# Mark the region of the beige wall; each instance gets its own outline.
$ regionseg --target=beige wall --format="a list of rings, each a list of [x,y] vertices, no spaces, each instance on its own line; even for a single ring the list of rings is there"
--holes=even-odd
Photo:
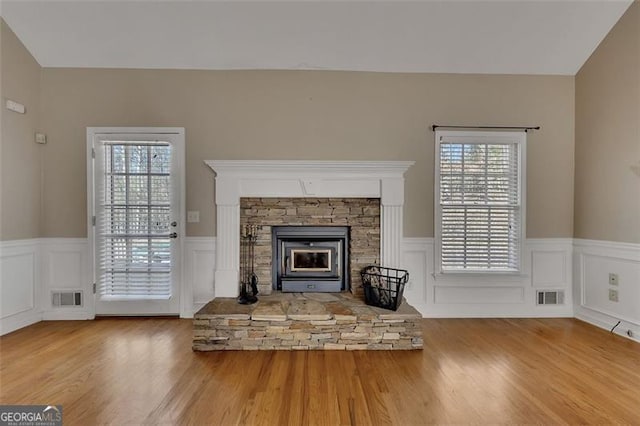
[[[41,195],[41,157],[42,147],[34,143],[34,133],[38,130],[39,114],[41,68],[5,22],[0,18],[0,43],[1,69],[0,86],[2,91],[0,145],[0,240],[10,240],[35,238],[40,236]],[[4,105],[7,98],[26,105],[26,114],[20,114],[7,110]]]
[[[575,228],[574,237],[581,238],[640,243],[640,4],[636,1],[607,36],[576,76]]]
[[[358,159],[415,160],[416,164],[407,173],[407,195],[405,219],[405,236],[433,236],[433,135],[429,127],[432,123],[450,124],[541,125],[543,129],[530,135],[528,149],[528,237],[572,237],[573,220],[574,77],[546,76],[495,76],[306,71],[192,71],[84,69],[43,69],[42,111],[49,142],[45,147],[44,235],[51,237],[81,237],[86,235],[85,178],[85,127],[90,126],[177,126],[186,128],[187,210],[200,210],[200,224],[188,224],[187,233],[191,236],[213,236],[215,232],[213,173],[202,161],[211,159]]]

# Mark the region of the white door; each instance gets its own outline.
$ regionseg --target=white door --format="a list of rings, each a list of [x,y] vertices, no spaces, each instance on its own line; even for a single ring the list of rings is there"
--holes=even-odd
[[[183,217],[184,205],[183,189],[184,175],[184,129],[166,128],[133,129],[129,128],[88,128],[89,167],[90,219],[89,224],[93,250],[95,289],[95,311],[97,315],[171,315],[180,313],[181,269],[181,238],[184,233]]]

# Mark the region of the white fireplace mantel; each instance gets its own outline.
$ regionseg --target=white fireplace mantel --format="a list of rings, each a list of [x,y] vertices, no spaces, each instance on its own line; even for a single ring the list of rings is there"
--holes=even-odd
[[[214,281],[215,297],[234,297],[238,295],[239,248],[240,234],[240,197],[283,198],[306,197],[323,198],[381,198],[381,263],[386,266],[401,267],[401,254],[400,245],[402,238],[404,194],[404,173],[415,162],[411,161],[326,161],[212,160],[204,162],[216,172],[216,210],[217,216],[216,267]]]

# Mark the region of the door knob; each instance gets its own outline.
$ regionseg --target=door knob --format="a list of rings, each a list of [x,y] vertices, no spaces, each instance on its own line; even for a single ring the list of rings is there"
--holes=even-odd
[[[178,234],[176,232],[172,232],[174,233],[169,234],[169,238],[170,238],[174,239],[178,237]]]
[[[176,221],[172,221],[174,222],[170,222],[172,223],[170,224],[172,227],[176,227],[177,226],[177,222]]]

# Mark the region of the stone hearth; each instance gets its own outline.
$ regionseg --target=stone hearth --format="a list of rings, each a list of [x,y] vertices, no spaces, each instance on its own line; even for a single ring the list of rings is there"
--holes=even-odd
[[[366,305],[359,297],[344,292],[340,293],[277,293],[267,296],[261,296],[259,302],[253,305],[239,305],[235,298],[215,298],[194,315],[193,349],[197,351],[228,350],[401,350],[422,349],[423,344],[420,313],[404,301],[396,312]]]

